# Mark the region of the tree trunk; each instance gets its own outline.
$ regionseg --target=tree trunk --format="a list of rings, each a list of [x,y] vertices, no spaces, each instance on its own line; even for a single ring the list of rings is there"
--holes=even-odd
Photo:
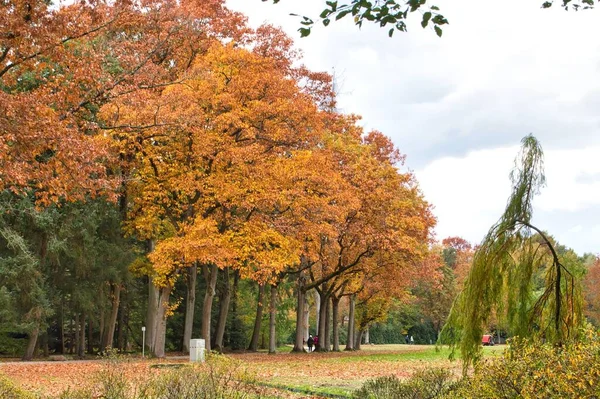
[[[75,344],[75,353],[77,354],[79,353],[81,344],[80,339],[80,314],[77,312],[74,316],[75,327],[74,332],[74,340],[73,340]]]
[[[271,285],[270,300],[270,305],[269,309],[270,313],[269,334],[269,353],[276,353],[276,325],[277,307],[276,309],[277,303],[277,285]]]
[[[125,346],[124,344],[126,328],[125,324],[125,320],[127,304],[127,289],[125,286],[123,289],[123,297],[120,302],[117,330],[117,348],[121,351],[125,350]]]
[[[154,283],[153,278],[150,274],[148,277],[148,304],[146,318],[146,342],[152,354],[154,351],[154,338],[157,327],[158,299],[159,301],[159,288]],[[147,251],[149,255],[155,248],[155,240],[147,240]]]
[[[370,344],[369,332],[369,328],[367,327],[365,330],[364,334],[365,340],[365,344]]]
[[[46,331],[41,337],[42,344],[43,350],[43,356],[44,358],[48,358],[49,356],[49,334],[47,329]],[[38,340],[40,339],[39,337]]]
[[[354,346],[355,350],[361,350],[361,343],[363,335],[363,331],[362,329],[358,331],[358,334],[356,334]]]
[[[159,293],[158,310],[156,316],[156,329],[154,332],[154,355],[159,358],[165,358],[166,327],[167,321],[167,311],[169,304],[169,299],[172,288],[169,286],[160,288]]]
[[[35,349],[37,342],[38,337],[40,333],[39,317],[37,317],[35,321],[35,325],[29,334],[29,340],[27,343],[27,348],[25,349],[25,353],[22,360],[29,360],[33,359],[33,355],[35,354]]]
[[[315,331],[318,336],[320,330],[319,329],[321,306],[321,298],[319,293],[316,289],[312,292],[314,293],[315,309]]]
[[[304,347],[303,334],[303,330],[302,321],[304,312],[305,298],[306,293],[304,289],[305,282],[305,278],[302,272],[299,275],[297,285],[297,293],[296,326],[294,348],[293,346],[292,352],[305,352]]]
[[[148,286],[148,306],[146,320],[146,341],[150,352],[153,353],[154,351],[155,334],[158,327],[158,320],[159,304],[160,290],[155,284],[152,277],[149,277]]]
[[[258,349],[258,344],[260,333],[263,311],[264,306],[263,306],[265,286],[264,284],[259,284],[259,289],[258,294],[256,315],[252,337],[248,350],[256,352]]]
[[[211,316],[213,300],[216,293],[216,286],[218,267],[214,264],[210,266],[206,265],[202,265],[204,277],[206,281],[206,291],[203,304],[202,325],[201,336],[205,341],[206,351],[211,352]]]
[[[324,340],[326,350],[327,352],[331,350],[331,330],[332,322],[331,317],[332,311],[331,296],[327,296],[327,297],[326,301],[324,305],[326,308],[326,316],[325,321],[326,319],[325,330],[325,342]]]
[[[183,342],[183,353],[189,353],[189,345],[192,338],[193,327],[195,306],[196,294],[197,268],[197,265],[195,262],[194,265],[189,268],[186,281],[187,286],[186,309]]]
[[[328,324],[327,320],[328,314],[327,309],[328,298],[326,295],[326,288],[320,294],[320,310],[319,314],[318,343],[315,347],[315,351],[327,351],[327,336],[326,329],[328,328]]]
[[[339,304],[341,297],[332,297],[332,313],[333,335],[333,351],[338,352],[340,351],[339,340]]]
[[[60,324],[60,352],[61,354],[65,354],[66,350],[65,344],[64,325],[64,297],[61,301],[61,305]],[[103,313],[101,310],[101,317],[103,317]]]
[[[230,302],[231,296],[231,292],[229,278],[229,268],[227,267],[223,269],[223,289],[220,296],[219,307],[219,314],[218,321],[215,334],[215,342],[214,349],[222,353],[223,351],[223,342],[225,329],[226,325]]]
[[[354,329],[355,323],[354,319],[355,315],[355,295],[350,295],[349,298],[349,313],[348,328],[347,341],[345,350],[354,350],[354,336],[355,332]]]
[[[78,357],[80,358],[84,358],[85,352],[85,313],[82,313],[81,315],[79,333],[80,331],[78,350]]]
[[[304,331],[304,335],[303,339],[307,342],[310,332],[310,309],[307,296],[305,296],[305,305],[303,325]]]
[[[88,354],[92,354],[93,352],[93,339],[92,341],[93,325],[92,319],[91,317],[88,321],[88,333],[87,348],[87,352]]]
[[[114,284],[112,291],[112,309],[109,320],[108,324],[106,326],[106,332],[104,338],[103,346],[106,350],[106,348],[112,347],[113,343],[116,324],[120,301],[121,285],[119,284]]]

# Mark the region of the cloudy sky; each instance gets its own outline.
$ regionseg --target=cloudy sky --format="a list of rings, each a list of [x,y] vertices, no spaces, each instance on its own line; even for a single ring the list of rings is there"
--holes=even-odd
[[[576,251],[600,253],[600,40],[600,10],[567,12],[558,7],[548,10],[539,9],[543,0],[511,0],[497,1],[439,0],[435,2],[450,22],[440,40],[431,29],[421,29],[417,16],[409,25],[409,33],[397,33],[390,40],[386,30],[367,25],[360,31],[346,18],[327,27],[315,27],[310,37],[301,40],[297,31],[299,19],[288,15],[294,13],[316,17],[323,8],[324,0],[282,0],[276,5],[258,0],[227,0],[229,7],[245,13],[253,27],[265,22],[284,27],[303,51],[305,64],[314,70],[334,71],[339,78],[341,111],[363,115],[364,128],[380,130],[392,138],[399,149],[407,155],[407,166],[415,172],[426,197],[435,207],[437,238],[459,235],[477,244],[503,211],[510,189],[508,177],[521,138],[532,132],[541,142],[545,151],[547,186],[536,200],[534,222]]]

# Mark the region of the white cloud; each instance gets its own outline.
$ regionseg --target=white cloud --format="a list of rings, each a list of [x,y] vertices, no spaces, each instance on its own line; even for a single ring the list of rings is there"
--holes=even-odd
[[[422,169],[415,172],[425,196],[435,206],[434,213],[438,218],[437,234],[440,239],[449,236],[461,236],[473,242],[480,242],[489,228],[502,215],[510,190],[509,172],[513,166],[513,160],[518,151],[517,147],[474,151],[461,158],[449,157],[435,160]],[[545,164],[547,185],[535,200],[534,219],[536,224],[557,237],[561,243],[582,252],[600,252],[600,238],[592,232],[599,227],[594,224],[600,217],[600,146],[576,150],[548,150],[545,154]]]

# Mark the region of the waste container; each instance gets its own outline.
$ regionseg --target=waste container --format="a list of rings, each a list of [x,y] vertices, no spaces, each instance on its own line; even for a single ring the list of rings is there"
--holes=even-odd
[[[190,339],[190,362],[205,362],[205,339]]]

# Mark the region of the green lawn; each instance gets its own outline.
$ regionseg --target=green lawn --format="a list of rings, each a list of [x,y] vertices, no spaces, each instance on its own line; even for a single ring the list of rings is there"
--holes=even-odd
[[[443,367],[451,369],[458,377],[462,366],[459,360],[451,361],[447,359],[451,351],[447,348],[435,348],[435,346],[405,345],[370,345],[363,347],[363,350],[355,352],[298,354],[289,353],[290,348],[284,348],[276,354],[269,355],[265,353],[234,355],[247,365],[249,371],[256,373],[261,384],[287,389],[307,394],[328,395],[332,397],[348,397],[367,380],[381,376],[395,375],[401,378],[409,378],[415,371],[428,367]],[[498,356],[503,352],[504,346],[483,347],[485,357]]]

